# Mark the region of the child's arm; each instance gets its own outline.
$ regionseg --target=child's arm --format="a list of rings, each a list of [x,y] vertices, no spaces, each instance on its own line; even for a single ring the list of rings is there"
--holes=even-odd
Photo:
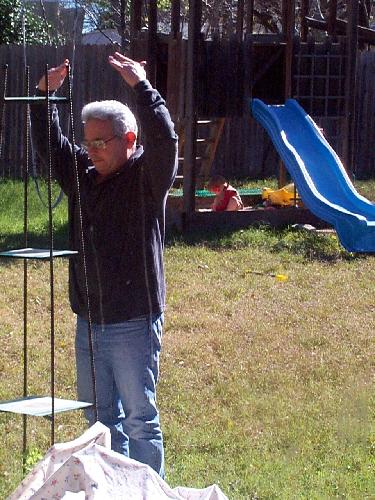
[[[239,196],[235,195],[230,198],[227,206],[226,211],[235,211],[240,210],[243,208],[243,204],[241,199]]]

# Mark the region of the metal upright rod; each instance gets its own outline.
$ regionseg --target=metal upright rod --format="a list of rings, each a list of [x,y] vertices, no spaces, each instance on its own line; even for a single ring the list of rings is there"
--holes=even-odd
[[[24,231],[24,247],[28,248],[28,191],[29,169],[30,138],[29,129],[29,120],[30,116],[29,109],[29,105],[25,106],[24,121],[24,128],[25,132],[24,136],[23,159],[24,208],[24,221],[23,225]],[[28,395],[28,292],[28,262],[26,258],[23,261],[23,396],[25,399]],[[27,414],[22,414],[23,424],[23,469],[25,472],[27,447]],[[26,65],[24,77],[24,89],[25,95],[29,96],[30,88],[30,74],[29,67]]]
[[[48,65],[46,65],[45,75],[46,83],[46,101],[47,123],[48,163],[48,205],[49,227],[49,249],[50,253],[49,257],[50,271],[50,371],[51,397],[52,401],[51,420],[51,445],[53,445],[55,441],[55,330],[54,307],[54,275],[53,252],[54,248],[53,229],[52,195],[52,156],[51,133],[51,120],[49,96]]]
[[[93,392],[93,398],[95,421],[98,421],[98,407],[97,400],[96,377],[94,352],[93,329],[91,314],[90,297],[88,282],[88,274],[86,256],[84,232],[83,231],[83,219],[79,176],[77,158],[74,120],[73,105],[72,91],[70,71],[70,67],[68,65],[68,89],[70,108],[70,120],[71,140],[73,155],[73,161],[76,187],[77,203],[79,213],[80,245],[85,282],[85,290],[87,306],[88,330],[88,338],[90,358],[91,372]]]
[[[8,64],[4,65],[4,69],[3,92],[3,98],[1,103],[0,118],[0,158],[1,160],[3,157],[4,138],[5,124],[5,112],[6,102],[5,100],[7,92],[8,74]],[[2,168],[3,174],[5,169]]]

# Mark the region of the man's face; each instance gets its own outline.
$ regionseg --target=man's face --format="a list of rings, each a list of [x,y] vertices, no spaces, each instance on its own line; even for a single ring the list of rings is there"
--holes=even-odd
[[[114,135],[111,121],[107,120],[89,119],[84,125],[84,131],[85,141],[89,143],[87,147],[88,154],[98,172],[103,178],[117,171],[127,160],[131,153],[128,147],[127,135],[125,134],[121,137]],[[103,149],[93,146],[90,142],[99,140],[106,141]]]

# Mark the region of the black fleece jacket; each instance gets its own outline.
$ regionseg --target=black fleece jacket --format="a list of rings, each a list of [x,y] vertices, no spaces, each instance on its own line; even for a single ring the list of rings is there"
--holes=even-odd
[[[120,170],[100,183],[96,183],[97,172],[93,168],[85,150],[77,147],[77,158],[79,178],[79,195],[77,189],[71,142],[62,134],[59,122],[57,107],[52,106],[51,137],[54,175],[68,198],[70,248],[79,251],[79,255],[70,260],[69,275],[69,290],[71,307],[75,313],[87,319],[88,313],[83,261],[82,234],[86,259],[91,318],[94,323],[112,324],[145,315],[162,313],[165,306],[165,285],[163,263],[163,256],[166,198],[177,171],[177,136],[164,100],[146,79],[134,87],[137,107],[136,111],[144,139],[144,147],[138,146],[136,151]],[[46,137],[47,124],[46,107],[42,104],[32,107],[32,123],[33,143],[39,157],[45,162],[49,159]],[[83,230],[81,235],[78,195],[82,209]]]

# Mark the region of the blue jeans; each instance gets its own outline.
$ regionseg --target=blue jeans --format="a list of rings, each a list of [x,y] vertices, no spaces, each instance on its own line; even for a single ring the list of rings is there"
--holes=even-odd
[[[92,325],[98,420],[109,428],[111,432],[112,449],[124,455],[150,466],[164,478],[164,458],[163,441],[156,401],[156,385],[158,380],[163,321],[163,314],[151,318],[143,317],[116,324]],[[94,402],[92,376],[88,336],[88,322],[77,316],[76,345],[77,388],[79,401]],[[89,408],[84,411],[90,426],[95,422],[95,412],[93,408]]]

